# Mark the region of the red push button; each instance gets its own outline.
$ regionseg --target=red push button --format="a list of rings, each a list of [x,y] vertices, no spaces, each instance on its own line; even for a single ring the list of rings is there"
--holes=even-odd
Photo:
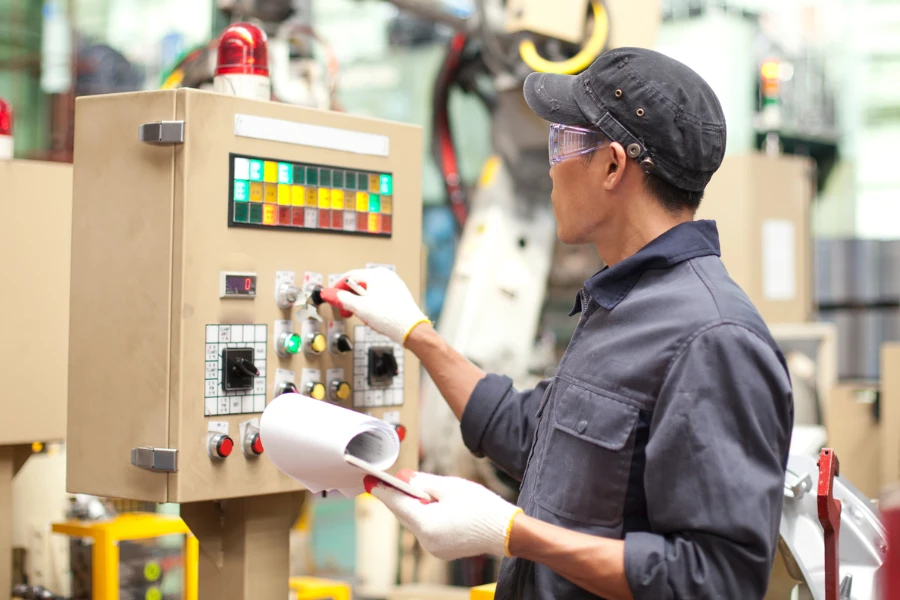
[[[260,435],[256,434],[253,441],[252,440],[251,447],[252,451],[256,454],[262,454],[264,449],[261,440]]]
[[[217,443],[216,449],[217,453],[221,458],[225,458],[229,456],[232,452],[234,447],[234,443],[232,439],[227,436],[223,436]]]
[[[401,442],[404,441],[407,432],[406,427],[401,424],[397,424],[395,427],[398,437]]]

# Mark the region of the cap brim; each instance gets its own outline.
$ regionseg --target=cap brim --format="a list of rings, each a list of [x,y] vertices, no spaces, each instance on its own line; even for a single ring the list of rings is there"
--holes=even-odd
[[[574,87],[576,83],[576,76],[570,75],[543,73],[530,73],[526,79],[524,85],[524,94],[526,102],[535,114],[547,121],[571,126],[590,127],[590,122],[581,110],[575,99]]]

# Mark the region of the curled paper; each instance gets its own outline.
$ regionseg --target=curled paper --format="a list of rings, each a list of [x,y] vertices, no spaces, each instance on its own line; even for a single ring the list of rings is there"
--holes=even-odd
[[[260,420],[260,435],[266,454],[279,470],[298,481],[311,492],[337,491],[349,498],[363,493],[365,472],[345,462],[344,455],[348,453],[369,463],[379,470],[388,470],[399,456],[400,442],[394,427],[379,419],[298,394],[284,394],[275,398],[266,408]]]

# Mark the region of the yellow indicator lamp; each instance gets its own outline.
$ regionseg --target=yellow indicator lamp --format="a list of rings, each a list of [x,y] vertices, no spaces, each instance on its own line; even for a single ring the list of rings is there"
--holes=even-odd
[[[325,336],[321,334],[314,334],[311,338],[310,346],[312,351],[318,354],[322,352],[327,348],[327,342]]]
[[[597,0],[591,0],[594,19],[594,29],[586,45],[574,56],[566,60],[557,62],[548,60],[540,56],[532,39],[526,39],[521,42],[519,48],[520,56],[525,63],[535,71],[547,73],[564,74],[574,74],[585,70],[603,50],[607,42],[609,34],[609,17],[605,7]]]

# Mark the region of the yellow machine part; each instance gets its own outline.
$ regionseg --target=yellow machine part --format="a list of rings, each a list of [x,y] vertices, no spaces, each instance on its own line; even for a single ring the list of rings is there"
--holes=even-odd
[[[492,583],[470,588],[470,600],[493,600],[496,588],[496,583]]]
[[[539,54],[534,43],[531,39],[525,39],[519,44],[520,58],[532,69],[539,72],[561,74],[575,74],[587,68],[602,51],[606,44],[609,36],[609,18],[606,8],[597,0],[591,0],[594,18],[594,29],[586,45],[572,58],[558,62],[547,60]]]
[[[348,584],[338,581],[308,577],[292,577],[290,580],[291,600],[351,600],[352,596],[350,587]]]

